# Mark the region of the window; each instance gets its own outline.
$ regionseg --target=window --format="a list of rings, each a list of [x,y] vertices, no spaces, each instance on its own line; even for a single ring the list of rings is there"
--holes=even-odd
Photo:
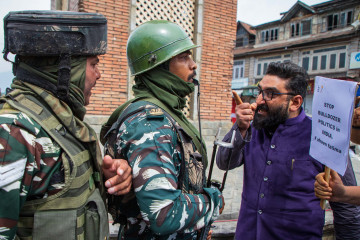
[[[291,56],[291,54],[287,54],[283,55],[279,55],[266,57],[256,59],[256,63],[255,64],[256,68],[254,72],[256,76],[257,77],[261,77],[266,74],[267,69],[270,63],[273,62],[290,62]]]
[[[261,64],[260,62],[257,66],[257,75],[261,75]]]
[[[345,27],[351,25],[353,16],[353,12],[352,10],[348,10],[348,11],[341,12],[339,13],[335,13],[331,14],[324,18],[323,17],[322,26],[322,31],[330,31],[336,29],[340,27]]]
[[[307,35],[311,34],[311,19],[307,19],[300,22],[292,23],[291,26],[291,37],[294,37]]]
[[[322,21],[321,31],[324,32],[327,30],[327,20],[325,16],[324,18],[323,16]]]
[[[322,55],[321,58],[321,70],[327,69],[326,68],[326,62],[327,56],[326,55]]]
[[[331,14],[333,15],[328,15],[327,18],[328,22],[327,20],[327,29],[328,31],[338,28],[339,20],[338,22],[339,18],[339,15],[337,14]]]
[[[330,57],[330,69],[335,69],[336,61],[336,54],[331,54]]]
[[[339,68],[344,68],[345,66],[345,58],[346,54],[344,53],[340,53],[339,62]]]
[[[244,61],[242,60],[240,61],[234,61],[233,74],[233,80],[236,80],[244,77]]]
[[[346,19],[345,21],[346,17],[346,13],[344,11],[342,14],[341,12],[340,19],[340,25],[343,27],[347,25],[345,25],[346,23]]]
[[[331,47],[318,49],[307,51],[303,51],[301,54],[301,61],[302,67],[312,74],[314,74],[331,71],[332,72],[340,70],[344,70],[346,66],[347,46],[337,46]]]
[[[302,60],[302,66],[307,72],[309,69],[309,57],[304,57]]]
[[[264,75],[265,75],[267,70],[268,64],[269,63],[264,63],[263,74]]]
[[[346,20],[347,26],[352,24],[353,19],[352,18],[352,11],[348,11],[350,12],[347,12],[347,19]]]
[[[278,40],[278,28],[273,28],[275,29],[270,29],[261,31],[261,43],[272,41]]]
[[[299,23],[296,23],[296,30],[295,33],[297,37],[299,34]]]
[[[291,26],[291,37],[299,36],[299,25],[300,27],[299,23],[292,23]]]
[[[318,64],[318,56],[313,56],[312,66],[312,70],[317,70]]]
[[[240,47],[247,46],[249,41],[248,42],[248,37],[246,36],[242,36],[244,37],[238,37],[236,40],[235,47]]]
[[[311,19],[303,21],[301,23],[301,35],[304,36],[302,35],[307,35],[311,34]]]

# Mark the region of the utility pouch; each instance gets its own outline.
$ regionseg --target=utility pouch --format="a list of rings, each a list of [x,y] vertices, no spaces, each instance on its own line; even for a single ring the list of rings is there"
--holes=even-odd
[[[76,227],[77,213],[76,209],[73,210],[66,210],[58,211],[60,210],[38,211],[34,213],[34,219],[33,240],[49,240],[47,239],[76,240]]]
[[[50,239],[69,240],[99,240],[106,239],[109,237],[107,213],[98,189],[96,189],[89,198],[85,205],[79,209],[65,210],[58,210],[36,211],[34,215],[33,236],[32,240],[46,240]]]
[[[85,238],[87,240],[95,240],[99,239],[100,219],[100,217],[97,211],[98,210],[96,204],[92,201],[90,202],[89,202],[85,208],[85,226],[84,224]]]

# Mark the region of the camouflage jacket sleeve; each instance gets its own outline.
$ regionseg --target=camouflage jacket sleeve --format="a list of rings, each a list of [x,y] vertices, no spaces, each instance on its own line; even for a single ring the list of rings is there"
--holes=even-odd
[[[42,198],[55,193],[61,189],[61,184],[51,184],[51,177],[60,172],[61,162],[59,159],[60,153],[60,149],[58,145],[52,141],[43,129],[26,115],[21,112],[16,114],[4,114],[0,115],[0,209],[0,239],[13,239],[16,234],[16,227],[20,214],[20,210],[23,206],[26,200]]]
[[[217,217],[222,206],[221,193],[217,190],[206,187],[204,194],[186,194],[181,192],[178,188],[178,179],[180,170],[181,158],[180,146],[177,134],[171,122],[165,115],[151,115],[150,111],[147,109],[125,120],[119,130],[114,148],[115,153],[119,156],[125,157],[129,162],[133,170],[133,185],[138,205],[139,205],[142,217],[154,233],[162,235],[178,232],[189,233],[201,228]]]

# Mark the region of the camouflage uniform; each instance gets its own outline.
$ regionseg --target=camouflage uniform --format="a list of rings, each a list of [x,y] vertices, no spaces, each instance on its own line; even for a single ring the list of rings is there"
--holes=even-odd
[[[182,132],[183,136],[188,137],[171,117],[153,104],[148,104],[141,110],[129,115],[122,123],[114,140],[110,140],[105,150],[110,154],[127,159],[133,170],[133,185],[135,196],[130,194],[121,198],[121,202],[117,206],[122,214],[128,219],[125,234],[125,239],[196,239],[197,230],[212,222],[218,215],[223,203],[220,197],[221,193],[217,189],[209,188],[203,188],[204,184],[202,164],[196,158],[197,152],[193,153],[184,173],[181,168],[185,165],[181,147],[184,140],[178,133]],[[189,176],[190,170],[195,170],[198,175],[193,179],[194,175]],[[191,138],[188,138],[190,146],[192,147]]]
[[[101,77],[96,66],[89,76],[86,70],[89,57],[93,58],[106,53],[107,20],[102,14],[54,11],[22,11],[8,13],[4,19],[4,34],[5,38],[4,59],[9,52],[16,55],[13,64],[14,78],[11,85],[12,90],[0,99],[0,239],[32,239],[36,240],[59,239],[75,239],[79,240],[108,239],[108,225],[102,176],[101,175],[101,153],[94,130],[83,121],[86,110],[85,106],[89,99],[84,94],[87,90],[86,83]]]
[[[0,120],[1,124],[0,131],[0,142],[1,146],[0,157],[0,173],[1,177],[0,184],[0,226],[0,239],[13,239],[16,233],[16,228],[20,213],[20,211],[26,200],[31,200],[45,198],[58,192],[64,187],[64,172],[62,171],[61,150],[58,144],[52,140],[40,125],[35,122],[24,113],[17,113],[0,115]]]

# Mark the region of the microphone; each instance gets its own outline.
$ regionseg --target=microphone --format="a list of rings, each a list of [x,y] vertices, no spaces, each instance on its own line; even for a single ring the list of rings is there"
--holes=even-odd
[[[200,85],[198,80],[197,79],[193,79],[193,83],[195,86],[199,86]]]

